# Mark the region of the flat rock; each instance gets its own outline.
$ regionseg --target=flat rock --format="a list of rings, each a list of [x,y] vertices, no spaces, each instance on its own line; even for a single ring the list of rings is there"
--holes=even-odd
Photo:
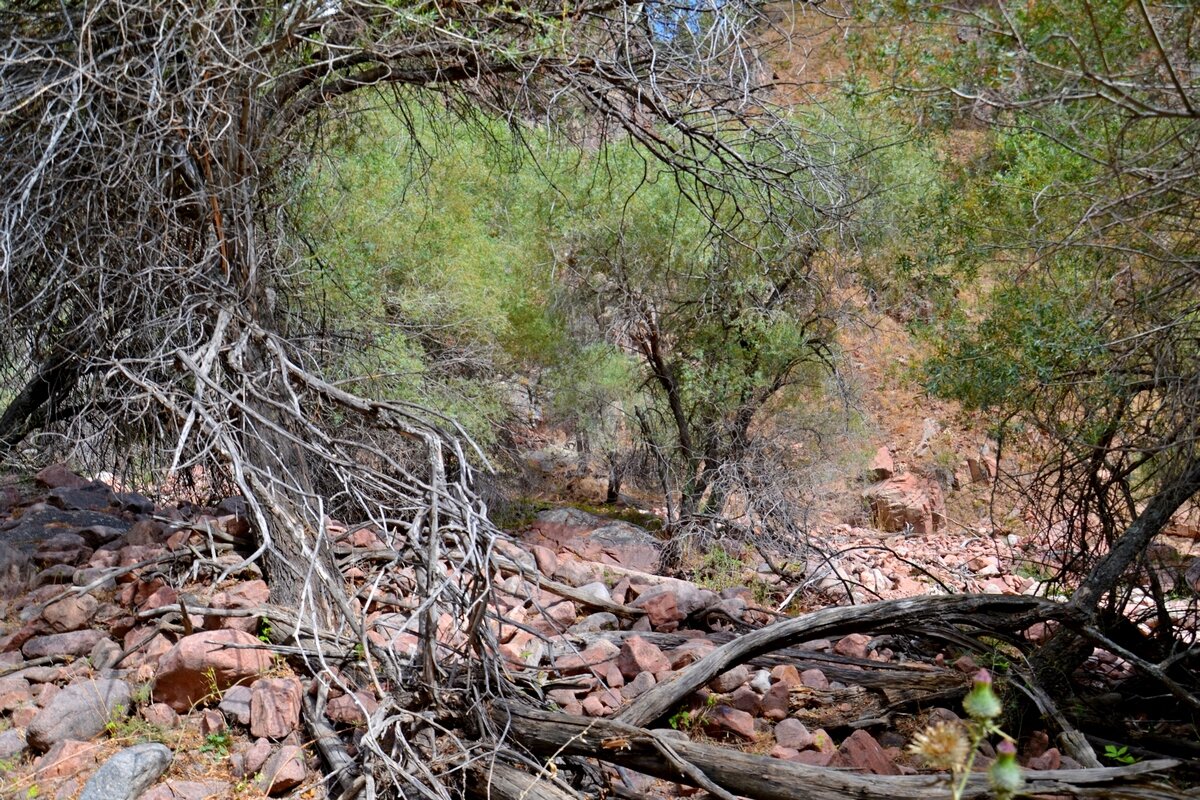
[[[654,674],[670,670],[671,664],[661,649],[639,636],[631,636],[622,645],[616,660],[616,665],[625,679],[630,680],[644,672]]]
[[[725,705],[717,705],[709,710],[706,716],[707,722],[706,727],[715,732],[722,732],[732,734],[749,741],[755,739],[755,732],[754,719],[750,714]]]
[[[577,653],[572,652],[559,656],[555,659],[554,666],[564,675],[574,675],[587,672],[617,658],[621,650],[613,643],[606,640],[599,640]]]
[[[101,733],[105,729],[106,723],[116,715],[126,715],[131,707],[131,689],[125,681],[108,678],[78,679],[58,692],[31,721],[26,732],[29,745],[39,751],[46,751],[59,741],[70,740],[87,741]]]
[[[173,753],[169,748],[157,743],[146,743],[127,748],[117,753],[104,762],[86,783],[78,800],[136,800],[166,771],[173,759]]]
[[[879,775],[898,775],[901,771],[869,732],[858,729],[845,739],[837,751],[837,758],[848,767]]]
[[[37,762],[36,776],[39,781],[50,781],[78,774],[96,764],[98,749],[96,745],[89,742],[65,739],[55,743]]]
[[[32,659],[50,656],[65,656],[80,657],[88,655],[98,643],[108,637],[103,631],[90,629],[33,637],[22,646],[21,651],[26,658]]]
[[[236,684],[250,680],[270,667],[271,661],[270,653],[257,638],[240,630],[218,630],[193,634],[180,639],[173,648],[160,659],[153,692],[155,701],[165,702],[177,711],[183,713],[215,691],[222,691]]]

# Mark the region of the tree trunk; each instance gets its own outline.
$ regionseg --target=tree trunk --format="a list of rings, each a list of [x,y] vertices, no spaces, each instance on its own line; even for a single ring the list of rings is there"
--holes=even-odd
[[[1107,555],[1098,562],[1075,592],[1068,605],[1081,613],[1090,621],[1097,621],[1100,600],[1115,589],[1121,578],[1147,548],[1152,540],[1168,523],[1176,511],[1200,490],[1200,459],[1190,462],[1180,478],[1161,489],[1115,543]],[[1053,698],[1069,696],[1071,676],[1091,653],[1091,645],[1070,630],[1062,629],[1053,636],[1033,655],[1031,662],[1035,675]]]

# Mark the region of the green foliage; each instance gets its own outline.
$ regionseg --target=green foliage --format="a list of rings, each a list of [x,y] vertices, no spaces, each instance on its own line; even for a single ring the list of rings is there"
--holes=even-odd
[[[1120,746],[1109,744],[1105,746],[1103,754],[1105,758],[1120,764],[1127,765],[1136,763],[1140,760],[1128,752],[1128,746]]]
[[[221,732],[219,733],[211,733],[206,736],[204,744],[199,749],[200,752],[209,754],[218,759],[223,759],[228,756],[232,743],[231,735],[227,732]]]

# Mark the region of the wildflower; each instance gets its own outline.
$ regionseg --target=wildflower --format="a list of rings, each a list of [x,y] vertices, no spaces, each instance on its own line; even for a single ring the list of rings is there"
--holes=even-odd
[[[982,722],[991,721],[1002,714],[1002,704],[992,688],[992,679],[987,670],[982,669],[975,675],[972,689],[963,701],[963,708],[971,719]]]
[[[970,747],[962,727],[954,723],[938,722],[915,735],[907,751],[920,757],[933,768],[958,771],[967,759]]]
[[[1005,800],[1014,796],[1021,788],[1023,784],[1022,770],[1015,760],[1016,749],[1012,743],[1006,740],[1001,742],[996,749],[997,757],[989,769],[989,779],[998,799]]]

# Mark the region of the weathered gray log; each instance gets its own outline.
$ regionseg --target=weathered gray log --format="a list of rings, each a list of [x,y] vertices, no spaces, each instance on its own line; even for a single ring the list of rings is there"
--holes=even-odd
[[[998,625],[1000,616],[1008,629],[1022,629],[1038,621],[1066,619],[1071,613],[1061,604],[1035,597],[984,595],[956,595],[909,598],[866,605],[828,608],[776,623],[736,638],[685,668],[639,697],[617,715],[616,720],[635,726],[646,725],[666,714],[684,698],[720,673],[765,653],[811,639],[843,636],[850,633],[866,631],[880,632],[919,628],[932,622],[943,624]]]
[[[785,761],[679,738],[676,731],[652,731],[611,720],[554,713],[508,704],[492,709],[498,724],[508,725],[513,742],[544,758],[570,755],[592,757],[678,783],[698,786],[698,782],[672,762],[679,759],[702,772],[707,779],[733,794],[760,800],[926,800],[949,793],[947,778],[939,775],[878,776]],[[1112,768],[1026,772],[1025,795],[1120,798],[1131,800],[1180,800],[1189,796],[1164,784],[1147,782],[1151,775],[1175,767],[1177,760],[1159,760]],[[963,798],[985,798],[991,794],[985,774],[971,776]],[[664,748],[674,757],[664,758]]]
[[[470,769],[474,780],[468,782],[467,790],[468,796],[493,800],[580,800],[582,795],[568,790],[551,779],[549,775],[526,772],[500,761],[479,761]]]

